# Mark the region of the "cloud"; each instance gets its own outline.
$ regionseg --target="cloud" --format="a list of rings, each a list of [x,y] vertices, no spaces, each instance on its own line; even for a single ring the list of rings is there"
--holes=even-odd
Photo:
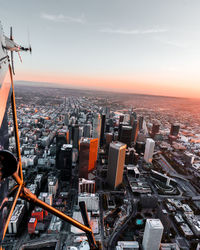
[[[188,44],[183,41],[172,40],[167,38],[155,37],[154,38],[155,40],[163,44],[168,45],[174,47],[181,48],[179,49],[184,49],[189,48],[189,44]]]
[[[174,46],[180,48],[187,48],[188,46],[184,43],[182,43],[174,41],[167,40],[165,41],[161,41],[164,43],[168,45]]]
[[[105,29],[101,29],[100,32],[105,33],[115,34],[130,35],[139,35],[146,34],[161,33],[169,31],[166,29],[161,29],[155,28],[143,30],[134,29],[132,30],[119,29],[103,28]]]
[[[84,24],[85,22],[84,14],[79,17],[74,17],[68,16],[61,14],[53,15],[55,14],[42,13],[41,16],[42,19],[48,20],[53,22],[68,23],[75,23]]]

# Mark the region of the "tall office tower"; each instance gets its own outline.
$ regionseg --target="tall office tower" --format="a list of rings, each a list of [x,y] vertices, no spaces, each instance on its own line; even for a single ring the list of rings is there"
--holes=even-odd
[[[56,149],[62,148],[61,147],[62,145],[67,143],[67,131],[58,131],[56,135]]]
[[[151,132],[151,136],[154,138],[157,133],[159,133],[160,125],[159,120],[158,122],[157,120],[153,122],[152,131]]]
[[[144,134],[144,130],[140,130],[140,132],[138,134],[136,142],[145,142],[146,140],[146,135]]]
[[[61,179],[64,180],[70,180],[72,172],[72,145],[70,144],[63,144],[63,146],[62,146],[58,156],[58,165],[57,167],[60,171],[61,169]]]
[[[136,120],[135,119],[133,123],[132,136],[132,142],[136,143],[138,133],[139,127],[139,122]]]
[[[110,186],[114,189],[119,185],[122,183],[123,177],[124,164],[125,160],[126,148],[126,144],[119,142],[112,142],[110,145],[109,150],[108,163],[107,182]]]
[[[113,134],[111,133],[106,133],[105,136],[106,141],[106,145],[108,145],[112,142],[113,138]]]
[[[128,126],[128,123],[122,122],[119,123],[118,132],[118,140],[120,140],[121,136],[122,127],[124,126]]]
[[[160,220],[158,219],[147,219],[146,221],[145,228],[142,245],[144,250],[159,250],[160,248],[161,241],[164,228]]]
[[[103,114],[101,116],[101,127],[100,142],[100,146],[102,147],[105,141],[104,136],[105,130],[106,120],[106,116],[107,115]]]
[[[108,107],[107,106],[105,110],[106,116],[107,120],[110,116],[110,108]]]
[[[88,177],[88,173],[95,169],[96,165],[98,149],[98,139],[96,138],[81,138],[79,145],[80,152],[79,153],[79,177],[87,179]]]
[[[145,151],[145,142],[137,141],[136,142],[135,148],[137,153],[140,154],[144,153]]]
[[[56,138],[56,167],[57,169],[59,164],[58,161],[59,155],[61,148],[63,144],[67,144],[67,136],[66,132],[61,132],[61,131],[57,133]]]
[[[89,138],[91,137],[91,131],[92,125],[90,124],[86,124],[84,125],[84,129],[83,133],[84,137]]]
[[[124,121],[124,115],[120,115],[119,119],[119,123],[120,123]]]
[[[130,126],[122,126],[121,130],[120,135],[119,141],[124,143],[127,144],[127,147],[131,147],[132,137],[131,139],[132,133],[132,127]]]
[[[83,137],[84,128],[85,127],[81,126],[79,128],[79,138],[80,140],[82,136]]]
[[[176,123],[175,124],[171,124],[171,126],[170,135],[174,136],[178,136],[180,128],[180,125]]]
[[[107,123],[106,126],[105,132],[108,133],[110,132],[110,124]]]
[[[147,163],[151,163],[152,161],[153,154],[155,145],[155,141],[153,139],[149,138],[146,140],[145,152],[144,155],[144,159]]]
[[[65,125],[67,125],[68,127],[69,123],[69,117],[70,119],[69,113],[66,113],[65,116],[65,122],[64,120]]]
[[[73,146],[74,148],[78,148],[79,142],[79,125],[76,124],[72,126],[72,134]]]
[[[143,122],[144,118],[145,117],[141,116],[139,118],[139,130],[142,130],[143,126]]]
[[[130,122],[130,115],[128,114],[124,114],[124,118],[123,122],[125,122],[129,124]]]
[[[93,132],[92,137],[94,138],[98,138],[98,146],[100,142],[101,124],[101,118],[100,114],[96,113],[95,114],[93,120]]]
[[[131,112],[130,117],[130,126],[133,126],[134,122],[137,118],[136,114],[135,116],[136,113]]]

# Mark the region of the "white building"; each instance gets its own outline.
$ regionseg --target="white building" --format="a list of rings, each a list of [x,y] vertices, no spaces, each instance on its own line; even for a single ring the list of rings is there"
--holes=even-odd
[[[16,234],[18,230],[19,225],[21,222],[23,218],[25,211],[25,205],[23,204],[17,204],[15,208],[9,223],[8,228],[8,233],[11,234]]]
[[[95,211],[99,210],[99,197],[97,195],[93,194],[83,193],[84,194],[79,194],[78,199],[78,203],[82,201],[84,201],[86,205],[87,209],[87,210],[91,211]]]
[[[34,180],[34,184],[36,184],[40,190],[42,182],[43,174],[37,174],[35,179]]]
[[[117,243],[116,250],[127,250],[125,249],[135,250],[139,249],[139,243],[136,241],[118,241]]]
[[[48,204],[52,206],[53,201],[52,194],[50,194],[45,192],[41,192],[38,198]]]
[[[79,193],[95,193],[95,180],[87,180],[83,178],[79,178]]]
[[[155,141],[153,139],[149,138],[146,140],[145,152],[144,155],[144,159],[147,163],[151,163],[152,162],[153,152],[154,154]]]
[[[159,250],[161,242],[163,232],[164,228],[160,220],[158,219],[147,219],[146,221],[145,228],[142,245],[144,250]]]
[[[89,212],[88,211],[88,216],[90,225],[94,234],[98,234],[99,232],[99,220],[96,218],[91,217],[91,213]],[[72,218],[78,221],[83,224],[84,224],[81,212],[76,211],[72,213],[74,214],[73,215]],[[84,234],[85,236],[85,233],[80,229],[72,225],[71,226],[71,232],[75,234]]]
[[[52,179],[53,180],[48,181],[48,191],[50,195],[51,193],[54,197],[56,195],[58,187],[58,180],[56,177]]]

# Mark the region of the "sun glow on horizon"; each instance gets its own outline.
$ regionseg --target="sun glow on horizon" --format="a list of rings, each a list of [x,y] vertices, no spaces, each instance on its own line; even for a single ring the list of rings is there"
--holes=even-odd
[[[172,96],[177,97],[200,98],[200,86],[198,82],[194,83],[195,87],[191,88],[191,84],[188,83],[187,79],[181,81],[178,79],[173,80],[173,77],[168,77],[163,80],[161,76],[157,75],[155,76],[150,74],[146,77],[142,76],[129,77],[124,77],[98,76],[77,75],[69,74],[59,74],[59,75],[52,73],[47,74],[43,73],[36,74],[36,73],[18,72],[14,78],[15,81],[25,81],[40,82],[56,84],[63,85],[76,88],[111,91],[116,92],[129,93],[148,94],[153,95]]]

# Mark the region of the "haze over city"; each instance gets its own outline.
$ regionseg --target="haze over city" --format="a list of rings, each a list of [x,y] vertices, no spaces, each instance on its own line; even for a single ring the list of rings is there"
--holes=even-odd
[[[200,1],[176,0],[163,1],[157,0],[117,0],[103,1],[80,0],[70,1],[66,0],[56,1],[51,0],[47,1],[28,1],[24,0],[17,4],[13,1],[13,6],[8,1],[1,1],[0,13],[5,35],[9,35],[9,27],[13,25],[13,36],[18,43],[25,45],[31,43],[33,50],[32,56],[22,53],[22,65],[15,54],[16,73],[15,80],[56,83],[68,87],[104,90],[122,92],[198,98],[200,93],[200,75],[199,71],[200,55],[200,37],[199,33],[200,27],[199,11],[200,7]]]
[[[199,0],[58,0],[38,0],[4,1],[0,0],[0,172],[0,250],[127,250],[200,250],[200,81],[200,35]]]

